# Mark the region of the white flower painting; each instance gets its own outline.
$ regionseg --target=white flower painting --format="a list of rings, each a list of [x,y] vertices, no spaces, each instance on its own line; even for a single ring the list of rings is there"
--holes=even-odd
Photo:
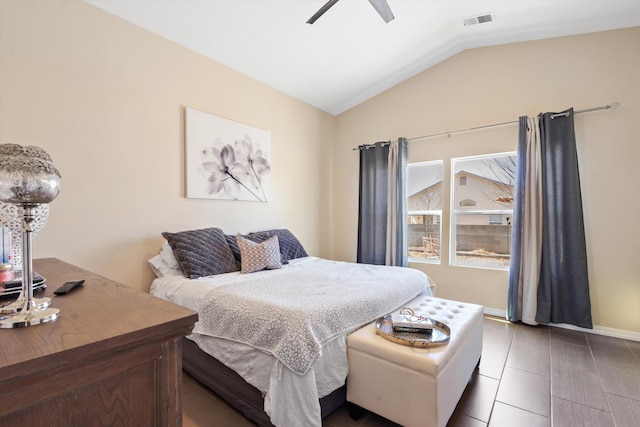
[[[187,177],[187,198],[196,198],[238,200],[268,202],[270,193],[270,132],[216,116],[190,108],[185,108],[186,173]]]

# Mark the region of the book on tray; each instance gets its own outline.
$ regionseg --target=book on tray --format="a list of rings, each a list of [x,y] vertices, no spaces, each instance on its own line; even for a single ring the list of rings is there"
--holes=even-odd
[[[411,314],[392,314],[391,319],[392,327],[395,332],[405,332],[427,334],[431,334],[434,326],[433,320],[427,316]]]

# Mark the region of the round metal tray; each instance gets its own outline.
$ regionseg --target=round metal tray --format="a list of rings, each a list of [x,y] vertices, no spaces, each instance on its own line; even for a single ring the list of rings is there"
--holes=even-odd
[[[407,346],[425,348],[445,345],[449,342],[450,336],[450,328],[445,324],[432,318],[434,328],[430,334],[394,331],[391,322],[391,315],[388,314],[375,320],[376,333],[386,339],[395,343]]]

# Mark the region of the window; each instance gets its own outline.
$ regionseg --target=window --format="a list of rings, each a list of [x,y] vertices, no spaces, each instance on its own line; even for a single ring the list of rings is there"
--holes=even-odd
[[[511,218],[513,214],[513,197],[515,178],[516,153],[502,153],[498,154],[452,159],[452,182],[457,184],[451,190],[451,241],[456,243],[451,248],[451,265],[508,269],[510,261],[511,237]]]
[[[407,184],[407,195],[408,223],[407,231],[408,249],[408,256],[411,261],[419,261],[440,263],[441,222],[442,208],[442,181],[443,161],[433,161],[431,162],[413,163],[408,165]]]

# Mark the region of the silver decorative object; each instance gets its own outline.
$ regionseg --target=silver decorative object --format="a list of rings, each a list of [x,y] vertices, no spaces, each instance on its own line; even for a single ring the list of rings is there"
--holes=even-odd
[[[42,298],[34,299],[33,293],[32,246],[32,236],[36,219],[36,211],[40,205],[49,203],[55,199],[59,193],[60,185],[60,174],[53,164],[50,156],[39,147],[23,146],[16,144],[0,144],[0,201],[17,205],[22,208],[22,292],[18,299],[8,306],[3,307],[2,312],[10,314],[0,319],[0,328],[7,328],[24,327],[52,321],[58,318],[60,310],[50,307],[50,298]]]

